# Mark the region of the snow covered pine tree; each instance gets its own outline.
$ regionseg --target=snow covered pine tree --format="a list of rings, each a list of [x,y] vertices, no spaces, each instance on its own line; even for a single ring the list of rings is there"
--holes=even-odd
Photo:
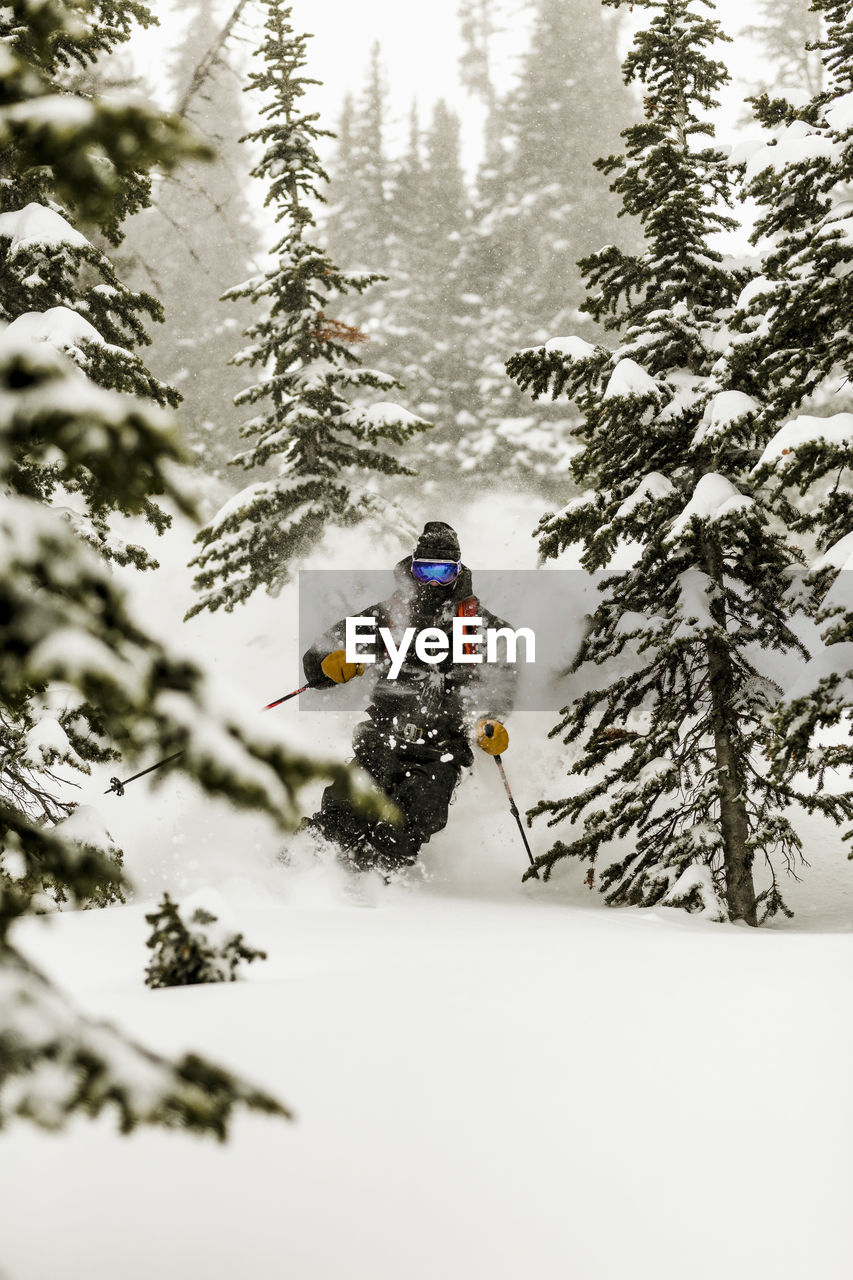
[[[56,820],[72,806],[63,802],[49,762],[77,757],[80,768],[116,748],[131,760],[147,752],[183,751],[182,767],[207,790],[242,806],[263,808],[284,826],[296,824],[300,783],[321,773],[347,779],[344,769],[324,769],[287,749],[273,725],[227,703],[198,668],[144,633],[130,616],[107,559],[144,561],[145,556],[113,545],[105,522],[111,510],[143,515],[165,523],[152,498],[161,495],[184,512],[192,511],[174,465],[181,457],[170,414],[149,400],[163,397],[127,349],[134,308],[103,259],[89,251],[74,223],[83,220],[118,237],[121,208],[144,194],[151,165],[169,165],[198,150],[178,122],[143,106],[75,95],[64,87],[67,68],[83,66],[127,32],[131,17],[147,18],[138,3],[13,0],[0,11],[0,144],[4,165],[0,275],[8,324],[0,344],[0,949],[0,1122],[15,1113],[56,1128],[75,1110],[94,1115],[114,1103],[125,1131],[142,1122],[182,1126],[223,1136],[235,1104],[283,1114],[279,1102],[193,1055],[170,1063],[80,1015],[12,945],[14,920],[43,906],[39,887],[46,883],[77,904],[102,901],[122,886],[110,841],[85,821],[75,832]],[[45,765],[27,740],[43,706],[55,697],[61,704]],[[12,313],[16,305],[46,304],[50,312]],[[57,504],[66,493],[76,500],[73,517]],[[108,344],[93,324],[96,317],[113,337]]]
[[[415,410],[438,425],[429,433],[430,475],[435,476],[434,460],[441,456],[440,474],[458,476],[460,426],[474,420],[470,411],[477,398],[477,373],[471,361],[470,308],[465,302],[466,282],[460,271],[460,249],[467,218],[467,197],[460,151],[460,127],[458,118],[441,100],[434,106],[430,128],[422,135],[413,109],[408,152],[395,170],[390,199],[392,233],[389,249],[391,283],[387,284],[382,338],[389,353],[382,361],[405,386]],[[422,453],[422,441],[416,441],[417,451]]]
[[[727,323],[747,276],[712,247],[714,234],[731,226],[731,177],[707,116],[728,73],[705,50],[723,36],[718,23],[693,0],[633,0],[650,13],[624,63],[625,78],[645,86],[645,121],[624,131],[625,155],[598,162],[644,229],[647,247],[637,255],[608,246],[581,263],[590,285],[586,309],[622,337],[614,351],[572,337],[515,355],[507,371],[535,393],[569,394],[583,411],[582,445],[572,472],[585,492],[562,512],[542,519],[541,548],[547,558],[580,541],[587,570],[608,570],[619,547],[629,550],[634,566],[609,576],[576,661],[575,697],[555,731],[579,747],[571,773],[596,776],[580,794],[539,804],[532,812],[550,815],[550,825],[586,814],[583,830],[570,844],[559,841],[538,862],[547,872],[566,855],[595,862],[602,850],[611,853],[600,882],[609,904],[671,905],[752,924],[783,908],[773,856],[793,870],[801,844],[784,811],[796,797],[789,770],[770,777],[766,758],[775,738],[769,717],[779,691],[761,672],[762,650],[798,651],[785,590],[797,561],[752,473],[761,449],[757,402],[733,383],[726,355],[731,343]],[[756,893],[753,863],[762,854],[770,871],[769,887]],[[820,796],[819,806],[836,818],[850,808],[848,802]]]
[[[853,260],[853,217],[849,198],[853,156],[853,13],[848,3],[814,0],[813,21],[823,20],[826,33],[815,49],[822,61],[821,89],[804,108],[764,95],[755,102],[759,118],[776,133],[771,143],[752,154],[746,167],[747,190],[760,206],[754,239],[764,251],[763,272],[742,298],[735,360],[747,388],[761,387],[767,402],[762,414],[767,442],[757,473],[771,491],[781,516],[800,534],[815,580],[814,600],[823,604],[825,650],[817,654],[779,709],[775,761],[779,771],[801,766],[818,781],[812,808],[823,793],[827,772],[853,765],[849,726],[853,705],[853,603],[850,584],[853,565],[853,413],[795,413],[808,401],[822,412],[836,404],[838,392],[848,392],[853,360],[853,298],[849,284]]]
[[[122,284],[109,260],[72,221],[82,222],[114,245],[122,239],[117,207],[130,211],[146,201],[150,187],[148,168],[171,126],[164,122],[162,142],[151,139],[147,156],[143,145],[115,173],[113,199],[105,199],[103,173],[83,149],[80,157],[89,167],[78,195],[65,156],[50,153],[50,132],[39,135],[9,126],[10,152],[0,196],[0,318],[6,323],[0,339],[0,354],[9,355],[37,344],[64,352],[98,386],[139,396],[163,406],[179,398],[152,377],[132,349],[147,341],[142,317],[160,318],[159,304],[149,295],[133,293]],[[56,768],[86,768],[85,762],[110,758],[97,732],[97,711],[89,704],[53,706],[35,686],[14,702],[5,697],[0,713],[3,760],[0,795],[47,824],[66,819],[65,833],[112,857],[115,875],[94,896],[99,903],[121,896],[119,870],[121,857],[91,811],[81,814],[57,784]],[[97,58],[128,37],[133,19],[151,20],[142,6],[110,7],[111,22],[99,6],[94,23],[50,44],[50,22],[25,6],[0,20],[0,32],[20,59],[16,66],[30,66],[41,76],[48,103],[57,107],[50,125],[61,147],[62,112],[77,112],[78,120],[65,122],[73,131],[89,102],[69,90]],[[123,545],[108,534],[107,515],[122,504],[107,490],[100,490],[87,466],[76,467],[60,481],[56,460],[21,442],[19,482],[27,495],[57,505],[63,492],[70,507],[64,512],[78,533],[107,558],[145,568],[153,563],[143,548]],[[59,903],[67,899],[65,888],[37,862],[28,870],[28,888]],[[103,114],[86,121],[93,145],[116,109],[103,104]],[[141,500],[146,517],[162,531],[168,517],[146,496]],[[10,79],[6,107],[22,116],[24,108],[15,101],[21,86]],[[36,143],[43,148],[29,155],[27,148]],[[126,110],[115,116],[118,127],[126,116]],[[142,117],[134,124],[141,137]]]
[[[412,441],[403,458],[413,464],[426,452],[430,462],[426,490],[458,478],[464,427],[475,424],[481,369],[475,361],[479,307],[473,315],[467,277],[461,269],[463,240],[468,218],[468,197],[461,157],[459,120],[441,99],[435,104],[429,129],[421,130],[416,106],[412,107],[408,146],[399,160],[386,157],[387,107],[378,47],[372,53],[365,90],[356,102],[348,97],[341,115],[338,143],[332,163],[327,215],[321,226],[332,258],[358,271],[380,261],[388,279],[351,302],[351,320],[376,346],[378,363],[405,387],[412,410],[437,425],[429,433],[426,451],[421,440]]]
[[[326,193],[327,207],[323,221],[324,242],[332,259],[363,269],[368,275],[373,264],[387,261],[393,236],[391,203],[392,165],[387,153],[388,103],[387,75],[383,66],[380,43],[372,45],[364,86],[357,98],[348,95],[344,102],[338,126],[334,160]],[[383,297],[385,288],[371,289],[367,298],[352,299],[353,313],[360,327],[371,330],[371,319],[381,327],[380,313],[374,299]]]
[[[304,238],[314,221],[309,202],[322,198],[318,185],[326,180],[313,143],[325,133],[317,127],[317,116],[300,113],[298,103],[311,81],[304,76],[307,36],[293,33],[290,7],[274,1],[267,5],[266,37],[258,52],[264,66],[252,74],[247,88],[264,94],[266,123],[248,137],[266,148],[253,174],[270,184],[266,202],[277,207],[276,220],[285,223],[284,235],[271,252],[276,262],[265,274],[231,290],[226,297],[246,298],[263,305],[268,313],[246,332],[252,343],[235,360],[263,370],[262,380],[238,396],[238,405],[269,401],[269,408],[246,424],[243,433],[255,442],[233,462],[247,469],[275,463],[278,475],[250,486],[232,498],[198,536],[196,588],[205,593],[187,615],[224,607],[228,612],[262,586],[274,595],[289,578],[293,560],[311,550],[331,523],[349,525],[371,515],[413,534],[400,510],[362,479],[365,474],[401,476],[414,474],[382,446],[385,442],[399,446],[428,424],[394,404],[377,403],[367,408],[349,404],[343,392],[353,389],[388,389],[397,385],[392,378],[362,367],[352,348],[362,337],[358,330],[329,314],[334,295],[363,291],[378,276],[342,274],[328,255]]]

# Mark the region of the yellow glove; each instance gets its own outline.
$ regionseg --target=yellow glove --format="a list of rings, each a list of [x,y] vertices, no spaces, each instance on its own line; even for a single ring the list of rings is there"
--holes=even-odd
[[[364,664],[347,662],[345,649],[339,649],[327,655],[320,664],[322,672],[330,679],[337,683],[345,683],[357,676],[364,675]]]
[[[487,719],[478,721],[477,728],[477,745],[488,754],[495,756],[503,754],[509,745],[509,737],[507,729],[500,721]]]

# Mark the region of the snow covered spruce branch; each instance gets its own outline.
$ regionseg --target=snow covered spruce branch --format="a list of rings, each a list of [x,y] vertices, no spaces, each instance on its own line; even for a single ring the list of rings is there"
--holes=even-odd
[[[717,233],[735,227],[733,171],[715,144],[709,116],[728,72],[706,51],[724,36],[714,17],[694,0],[641,0],[648,17],[624,63],[625,77],[644,86],[644,121],[624,131],[625,154],[600,161],[628,212],[642,223],[646,248],[634,254],[609,245],[581,263],[590,287],[585,309],[618,337],[615,346],[592,345],[573,335],[515,355],[506,367],[523,388],[573,399],[583,416],[578,435],[584,447],[571,468],[583,494],[541,523],[541,553],[550,558],[581,542],[586,569],[611,571],[576,660],[572,701],[555,729],[576,752],[571,773],[594,778],[581,794],[537,806],[552,822],[583,820],[582,832],[570,842],[560,841],[539,861],[548,874],[564,856],[606,862],[599,882],[610,903],[675,905],[750,924],[784,909],[773,862],[795,867],[801,844],[786,811],[810,797],[795,787],[794,767],[779,763],[777,710],[782,692],[763,673],[767,651],[806,655],[791,623],[797,607],[796,576],[804,560],[780,505],[756,469],[774,429],[758,379],[742,373],[735,316],[751,277],[743,265],[727,260],[714,244]],[[853,795],[823,796],[820,806],[836,821],[853,816]],[[770,886],[755,888],[761,858],[769,868]]]
[[[223,1141],[235,1109],[241,1107],[288,1119],[291,1112],[272,1096],[192,1053],[173,1062],[144,1048],[107,1024],[81,1016],[38,970],[10,948],[3,948],[0,966],[0,1003],[4,1013],[0,1028],[0,1130],[14,1116],[28,1119],[47,1129],[60,1129],[72,1114],[96,1115],[115,1110],[123,1134],[145,1124],[212,1134]]]

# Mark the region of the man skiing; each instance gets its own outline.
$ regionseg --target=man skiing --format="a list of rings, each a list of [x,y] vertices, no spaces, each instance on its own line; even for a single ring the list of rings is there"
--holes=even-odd
[[[378,660],[372,671],[377,675],[366,720],[357,726],[354,736],[354,763],[364,769],[401,812],[401,823],[369,819],[349,802],[340,786],[325,789],[320,810],[306,823],[338,846],[344,859],[355,868],[387,871],[414,863],[422,845],[446,825],[451,798],[463,768],[474,763],[469,738],[490,755],[501,755],[510,741],[503,722],[513,705],[517,672],[509,660],[474,663],[453,661],[454,619],[481,618],[483,629],[508,627],[474,597],[470,570],[462,563],[457,533],[445,522],[427,522],[412,555],[403,559],[394,570],[397,589],[391,598],[361,612],[360,619],[376,618],[377,629],[386,627],[398,645],[407,628],[433,629],[433,661],[427,662],[410,647],[401,663],[398,657],[396,679],[390,656]],[[302,659],[306,678],[312,687],[332,687],[364,674],[364,664],[345,660],[346,619],[341,621],[314,642]],[[438,661],[434,653],[442,648],[439,632],[447,638],[446,651]],[[466,643],[466,655],[476,651]]]

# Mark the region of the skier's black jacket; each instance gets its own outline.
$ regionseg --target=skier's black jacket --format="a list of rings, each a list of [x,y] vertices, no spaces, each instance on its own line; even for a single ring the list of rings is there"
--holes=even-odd
[[[407,557],[394,568],[397,589],[390,599],[359,611],[359,616],[376,618],[375,664],[365,669],[376,676],[368,715],[393,745],[420,755],[441,751],[445,746],[467,738],[473,725],[481,718],[505,719],[513,707],[518,669],[506,660],[506,646],[498,644],[499,662],[485,662],[485,644],[476,650],[484,659],[478,664],[452,662],[452,623],[455,616],[476,616],[482,620],[481,629],[510,627],[476,600],[470,569],[465,565],[455,583],[445,588],[417,584],[411,574],[411,557]],[[449,636],[448,652],[438,663],[426,664],[416,655],[413,641],[396,681],[388,678],[390,659],[384,654],[378,627],[389,628],[397,645],[406,626],[418,631],[435,626]],[[320,664],[326,655],[345,646],[345,618],[317,639],[302,658],[305,675],[311,686],[330,687],[335,683],[323,674]]]

